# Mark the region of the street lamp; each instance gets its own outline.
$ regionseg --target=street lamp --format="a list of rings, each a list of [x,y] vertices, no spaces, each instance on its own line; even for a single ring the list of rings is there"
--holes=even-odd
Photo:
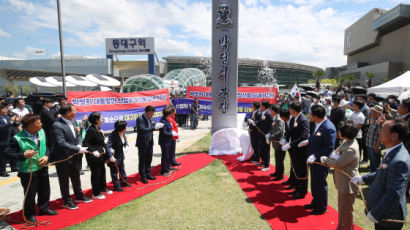
[[[62,29],[61,17],[60,6],[60,0],[57,0],[58,21],[59,31],[59,39],[60,49],[61,67],[62,75],[63,89],[63,93],[65,97],[66,95],[66,86],[65,75],[64,58],[63,44]]]

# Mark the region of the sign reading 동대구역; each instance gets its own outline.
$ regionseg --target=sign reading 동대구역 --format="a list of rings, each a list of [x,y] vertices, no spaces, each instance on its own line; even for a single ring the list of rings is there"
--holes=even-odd
[[[237,124],[237,100],[238,70],[237,62],[238,42],[238,0],[213,0],[212,5],[212,133],[224,128],[236,128]]]
[[[154,52],[154,38],[152,37],[133,37],[131,38],[106,38],[105,44],[106,46],[106,54],[109,55],[142,55],[153,54]]]

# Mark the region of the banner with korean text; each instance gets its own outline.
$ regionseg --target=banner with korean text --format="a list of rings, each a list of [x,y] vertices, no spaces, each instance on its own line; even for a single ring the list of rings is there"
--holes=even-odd
[[[237,99],[238,103],[252,103],[253,101],[257,101],[268,100],[272,104],[277,104],[278,89],[274,87],[238,87],[238,95]],[[206,100],[212,100],[212,87],[187,86],[187,98],[196,98]]]
[[[190,114],[191,103],[192,105],[194,101],[194,99],[186,98],[177,98],[172,100],[172,102],[176,109],[176,114]],[[199,110],[199,114],[202,115],[206,115],[211,116],[212,114],[212,109],[211,104],[212,104],[210,100],[203,100],[199,99],[198,102],[200,108]],[[252,111],[252,103],[238,103],[237,108],[237,112],[240,113],[251,113]]]
[[[165,106],[169,104],[169,89],[159,89],[161,90],[156,90],[128,93],[119,93],[99,91],[93,91],[67,92],[67,102],[75,105],[77,110],[77,115],[76,120],[80,121],[84,116],[96,111],[101,113],[103,118],[103,123],[101,127],[104,130],[109,130],[114,129],[114,123],[118,120],[123,120],[127,121],[127,126],[132,127],[136,125],[136,119],[143,114],[146,106],[151,105],[155,107],[156,111],[154,117],[155,119],[159,119],[162,115],[161,111]]]

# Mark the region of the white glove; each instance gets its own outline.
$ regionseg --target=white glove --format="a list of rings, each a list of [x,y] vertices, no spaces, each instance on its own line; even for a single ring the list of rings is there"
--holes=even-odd
[[[320,162],[324,164],[325,164],[325,163],[328,158],[329,157],[323,156],[321,157],[320,158]]]
[[[307,146],[309,143],[309,141],[307,140],[303,140],[305,141],[300,142],[298,145],[299,148]]]
[[[368,220],[369,220],[374,223],[378,223],[378,221],[372,216],[371,212],[368,212],[367,216]]]
[[[266,139],[266,144],[270,145],[270,140],[267,136]]]
[[[96,158],[99,158],[100,157],[100,153],[98,151],[94,151],[93,154]]]
[[[280,140],[279,144],[281,145],[285,145],[286,143],[286,138],[285,140],[284,138]]]
[[[127,147],[123,147],[123,153],[126,154],[127,154],[129,150],[128,145]]]
[[[254,120],[249,119],[248,122],[248,124],[255,126],[256,126],[256,124]]]
[[[361,185],[364,184],[362,177],[363,176],[354,176],[351,180],[351,182],[357,185]]]
[[[82,154],[87,152],[87,147],[80,147],[79,153]]]
[[[307,160],[307,163],[310,164],[312,164],[316,159],[316,158],[313,154],[310,156],[309,157]]]
[[[172,133],[173,138],[174,137],[178,136],[178,133],[177,132],[173,130]]]
[[[336,160],[339,159],[340,155],[335,153],[335,151],[333,151],[329,158]]]
[[[164,125],[163,123],[159,122],[155,124],[155,130],[161,129]]]
[[[116,162],[116,160],[114,156],[111,156],[109,160],[111,161],[109,162]]]
[[[282,146],[282,151],[286,151],[290,149],[291,147],[289,143],[286,144]]]

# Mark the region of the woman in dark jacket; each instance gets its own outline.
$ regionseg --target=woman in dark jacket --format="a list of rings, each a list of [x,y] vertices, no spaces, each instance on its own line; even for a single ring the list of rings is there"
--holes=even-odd
[[[110,168],[111,176],[113,183],[114,188],[112,189],[115,191],[123,191],[122,187],[130,187],[127,180],[127,177],[124,166],[125,153],[127,152],[128,144],[125,134],[127,123],[126,121],[116,121],[114,125],[115,130],[109,135],[107,146],[107,151],[110,162],[108,165]],[[118,168],[118,171],[116,166],[115,163],[116,161]],[[118,178],[118,173],[120,173],[120,178]]]
[[[172,126],[169,120],[172,114],[172,110],[167,107],[163,109],[163,116],[160,121],[160,122],[164,124],[164,126],[158,131],[160,131],[159,136],[159,144],[161,147],[161,153],[162,151],[161,160],[161,171],[160,173],[164,175],[166,177],[170,176],[170,172],[174,170],[171,166],[170,168],[171,163],[170,158],[170,153],[172,142],[172,137],[178,135],[172,130]]]
[[[94,112],[90,114],[88,119],[91,125],[87,131],[86,135],[83,141],[83,146],[88,147],[88,151],[93,153],[91,154],[86,154],[86,159],[91,171],[91,181],[93,194],[92,199],[105,199],[104,194],[112,194],[112,192],[106,188],[106,174],[104,162],[109,158],[105,152],[105,138],[103,132],[100,128],[102,121],[102,115],[98,112]]]

